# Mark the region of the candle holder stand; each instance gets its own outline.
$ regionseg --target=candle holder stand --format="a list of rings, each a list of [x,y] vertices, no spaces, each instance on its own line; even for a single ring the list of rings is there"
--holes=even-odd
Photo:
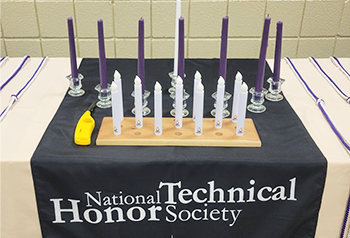
[[[276,102],[281,101],[284,97],[279,93],[282,91],[281,87],[285,80],[280,78],[277,82],[275,81],[271,78],[270,78],[266,81],[270,84],[269,89],[269,93],[266,94],[265,98],[270,101]]]
[[[82,74],[79,73],[77,78],[73,78],[71,74],[66,77],[70,82],[70,86],[69,84],[70,90],[68,92],[69,95],[73,97],[79,97],[83,95],[84,95],[85,91],[82,89],[82,85],[81,80],[84,78]]]
[[[266,112],[266,107],[263,105],[264,99],[265,94],[266,96],[267,91],[264,87],[261,92],[257,92],[255,91],[255,87],[252,87],[249,91],[252,95],[251,102],[253,103],[247,106],[247,110],[253,113],[263,113],[265,110]]]
[[[191,95],[184,90],[183,93],[183,104],[182,117],[187,117],[189,115],[189,111],[186,109],[187,105],[187,100],[190,96]],[[170,94],[170,96],[173,100],[172,107],[173,105],[173,109],[170,112],[170,113],[174,118],[175,116],[176,99],[176,95],[174,90],[173,93]]]
[[[224,95],[223,110],[223,118],[229,117],[230,113],[226,108],[228,107],[228,101],[231,97],[232,95],[229,93],[225,91]],[[210,96],[215,100],[214,104],[214,108],[215,109],[211,110],[211,114],[214,118],[216,114],[216,103],[217,97],[217,93],[216,91]]]
[[[150,91],[146,90],[145,91],[143,95],[142,110],[142,115],[145,116],[146,116],[151,113],[151,109],[147,107],[148,103],[148,99],[150,95]],[[130,111],[135,115],[136,111],[135,113],[135,108],[134,108]],[[134,90],[131,94],[132,97],[135,97],[135,93]]]
[[[110,108],[112,106],[111,97],[111,90],[109,86],[108,88],[100,89],[100,91],[98,97],[99,101],[97,102],[96,106],[103,109],[108,108]]]

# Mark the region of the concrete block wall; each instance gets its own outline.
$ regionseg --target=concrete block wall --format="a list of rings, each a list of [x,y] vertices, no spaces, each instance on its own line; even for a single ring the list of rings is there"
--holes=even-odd
[[[145,18],[145,57],[150,58],[173,58],[174,51],[175,0],[1,0],[1,56],[21,57],[27,54],[33,57],[40,57],[46,55],[52,57],[69,57],[67,22],[67,17],[73,17],[74,21],[78,57],[98,57],[97,30],[97,19],[104,19],[104,25],[106,56],[110,58],[137,58],[137,36],[138,18]],[[276,21],[284,21],[282,55],[294,58],[302,58],[310,56],[321,57],[328,57],[332,55],[339,57],[350,57],[350,0],[182,0],[182,15],[185,19],[185,58],[219,58],[220,47],[221,21],[222,17],[229,16],[229,33],[228,58],[259,58],[259,53],[264,17],[268,14],[272,19],[271,23],[268,53],[267,58],[273,58],[274,52]]]

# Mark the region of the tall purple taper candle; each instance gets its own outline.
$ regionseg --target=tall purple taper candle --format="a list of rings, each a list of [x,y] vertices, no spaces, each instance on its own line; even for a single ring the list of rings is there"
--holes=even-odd
[[[71,77],[74,78],[78,78],[77,64],[76,60],[76,56],[75,39],[74,34],[73,21],[72,17],[69,17],[67,20],[68,29],[69,43],[70,55],[71,73]]]
[[[222,18],[222,24],[221,41],[220,60],[219,73],[219,77],[222,76],[226,81],[227,62],[227,49],[228,31],[228,22],[229,18],[227,16]]]
[[[261,45],[260,54],[259,58],[257,76],[256,81],[255,92],[262,92],[264,77],[266,61],[266,54],[268,45],[269,31],[270,24],[271,20],[271,18],[267,17],[265,19],[264,25],[262,38]]]
[[[274,68],[273,77],[273,81],[278,82],[279,82],[280,78],[280,69],[281,57],[282,39],[282,34],[283,22],[279,21],[278,23],[277,21],[276,39],[275,51],[274,62]]]
[[[185,18],[181,17],[179,19],[179,46],[178,63],[178,76],[180,76],[183,80],[184,78],[184,69],[185,65],[184,48],[184,19]]]
[[[107,74],[106,61],[105,50],[104,39],[103,24],[103,20],[101,19],[97,21],[98,25],[98,34],[99,52],[99,63],[100,77],[100,81],[101,89],[106,89],[107,87]]]
[[[144,49],[144,20],[145,19],[141,18],[138,23],[138,75],[141,80],[142,86],[142,94],[144,94],[145,90],[145,68]]]

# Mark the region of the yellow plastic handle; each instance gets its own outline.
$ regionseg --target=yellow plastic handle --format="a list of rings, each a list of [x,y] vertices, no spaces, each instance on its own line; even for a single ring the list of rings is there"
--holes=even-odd
[[[78,122],[75,131],[74,138],[74,142],[78,145],[90,145],[91,141],[91,135],[95,126],[95,122],[93,118],[91,117],[91,113],[90,111],[86,111],[81,117]]]

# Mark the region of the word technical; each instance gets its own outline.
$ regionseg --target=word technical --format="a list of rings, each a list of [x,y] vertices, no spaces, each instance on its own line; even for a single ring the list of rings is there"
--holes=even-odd
[[[69,220],[62,219],[62,214],[69,213],[70,223],[81,223],[85,221],[91,224],[108,223],[139,222],[143,221],[152,222],[159,222],[163,220],[170,223],[178,222],[197,221],[220,221],[227,222],[230,227],[234,226],[243,210],[241,209],[231,209],[226,206],[238,206],[243,203],[248,203],[284,201],[296,202],[296,177],[289,180],[289,186],[266,186],[259,188],[255,188],[255,180],[249,180],[249,188],[235,187],[225,190],[219,187],[215,187],[215,180],[207,182],[206,186],[195,189],[183,188],[181,181],[175,182],[160,182],[157,189],[153,194],[145,195],[126,195],[121,191],[116,195],[104,195],[100,190],[93,193],[85,192],[86,201],[83,213],[80,213],[82,207],[81,200],[69,199],[63,202],[64,198],[54,198],[50,200],[53,204],[55,219],[52,223],[65,223]],[[67,209],[67,204],[70,204]]]

